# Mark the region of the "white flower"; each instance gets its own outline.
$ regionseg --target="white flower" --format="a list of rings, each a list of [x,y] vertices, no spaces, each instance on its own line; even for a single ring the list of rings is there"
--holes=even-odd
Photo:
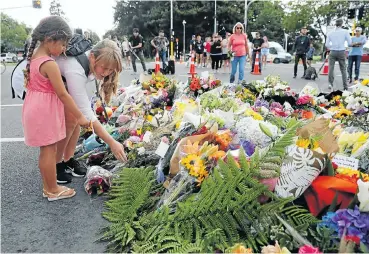
[[[260,110],[261,110],[261,114],[263,115],[267,115],[269,112],[269,111],[266,107],[262,106]]]
[[[359,191],[357,195],[358,199],[360,203],[359,210],[362,212],[369,212],[369,182],[363,182],[360,178],[357,182],[358,187]]]
[[[145,152],[145,148],[144,147],[140,147],[137,149],[138,155],[143,155]]]
[[[342,97],[347,97],[351,95],[351,92],[347,91],[344,91],[342,95]]]
[[[270,144],[272,140],[266,135],[263,133],[259,126],[259,122],[263,122],[269,129],[272,132],[273,136],[276,136],[278,132],[278,128],[274,125],[268,122],[266,122],[255,120],[251,117],[247,117],[240,119],[236,124],[236,128],[239,138],[242,139],[249,141],[253,143],[261,148],[263,148]]]

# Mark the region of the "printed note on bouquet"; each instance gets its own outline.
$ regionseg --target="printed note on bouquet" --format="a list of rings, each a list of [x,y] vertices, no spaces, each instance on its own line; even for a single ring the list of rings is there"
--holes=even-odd
[[[342,155],[338,154],[333,157],[332,161],[340,167],[349,168],[355,170],[357,170],[359,165],[359,160],[355,158]]]
[[[159,155],[161,158],[165,158],[164,157],[166,153],[169,148],[169,145],[165,143],[162,140],[158,147],[156,151],[155,150],[155,154]]]

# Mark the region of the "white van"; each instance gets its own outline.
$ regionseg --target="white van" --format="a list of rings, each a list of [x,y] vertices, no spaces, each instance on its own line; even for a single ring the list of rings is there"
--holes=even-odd
[[[292,59],[292,58],[291,54],[287,53],[284,49],[279,43],[275,42],[269,42],[269,53],[267,59],[268,62],[272,62],[277,64],[280,63],[290,63]],[[252,52],[251,45],[253,43],[249,43],[250,47],[250,52]],[[261,60],[261,55],[260,58]]]
[[[18,60],[16,54],[12,53],[1,53],[1,56],[0,61],[3,62],[11,63],[12,62],[16,62],[14,63],[18,62]]]

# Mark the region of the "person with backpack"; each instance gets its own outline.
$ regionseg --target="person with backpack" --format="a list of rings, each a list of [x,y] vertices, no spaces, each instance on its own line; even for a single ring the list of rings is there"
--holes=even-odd
[[[58,66],[51,56],[57,56],[64,53],[68,41],[72,36],[72,32],[65,20],[58,16],[51,16],[41,20],[37,27],[33,31],[27,57],[27,62],[24,81],[27,91],[22,112],[22,121],[25,139],[25,144],[32,147],[40,147],[39,166],[43,183],[43,197],[48,198],[49,202],[72,197],[77,193],[72,189],[57,185],[56,170],[56,160],[57,144],[66,137],[65,111],[68,111],[78,124],[85,127],[89,126],[89,122],[81,112],[72,98],[68,93],[63,83]],[[39,41],[40,45],[36,47]]]
[[[132,62],[132,65],[134,73],[137,73],[136,60],[137,57],[140,60],[145,74],[147,74],[147,71],[144,58],[143,51],[144,44],[143,43],[143,37],[139,34],[139,30],[138,28],[134,28],[133,31],[133,36],[130,37],[129,41],[132,54],[131,58]]]
[[[242,82],[244,78],[244,73],[245,67],[246,57],[249,53],[248,41],[247,36],[244,30],[243,24],[239,22],[237,22],[235,26],[233,28],[233,33],[230,37],[229,39],[228,46],[229,51],[232,51],[234,55],[233,59],[231,60],[231,64],[232,68],[230,78],[230,83],[234,83],[235,79],[235,75],[237,71],[237,65],[239,68],[239,77],[238,82]]]
[[[297,37],[294,45],[296,53],[295,56],[294,74],[293,78],[296,78],[297,74],[298,66],[298,64],[301,58],[304,68],[304,75],[300,78],[304,78],[307,67],[306,62],[306,54],[309,50],[310,46],[310,40],[307,35],[307,29],[306,27],[302,27],[300,31],[300,36]]]
[[[313,45],[313,41],[312,43],[311,41],[309,49],[306,55],[307,59],[307,64],[310,68],[311,66],[311,65],[315,51],[315,49]]]
[[[91,107],[91,103],[87,91],[86,86],[96,86],[96,92],[103,106],[109,103],[112,96],[117,91],[119,79],[119,74],[122,70],[122,61],[121,52],[117,45],[113,40],[105,39],[97,43],[91,50],[77,57],[71,56],[66,57],[62,56],[56,60],[59,66],[62,75],[65,79],[68,91],[85,117],[91,122],[95,134],[103,140],[110,148],[115,157],[119,160],[126,161],[123,145],[113,139],[98,120]],[[86,168],[73,158],[80,131],[80,126],[70,111],[65,110],[66,132],[66,138],[58,143],[57,158],[57,178],[60,183],[67,183],[72,181],[69,173],[76,177],[83,177],[86,173]],[[82,60],[87,61],[87,68]]]

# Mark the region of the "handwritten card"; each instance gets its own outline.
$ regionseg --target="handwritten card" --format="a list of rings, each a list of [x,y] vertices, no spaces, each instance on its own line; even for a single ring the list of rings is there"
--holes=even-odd
[[[155,154],[159,155],[161,158],[165,158],[164,157],[166,153],[169,148],[169,145],[165,143],[162,140],[158,147],[156,151],[155,150]]]
[[[355,170],[357,170],[359,165],[359,160],[355,158],[351,157],[349,157],[342,155],[338,154],[333,157],[332,162],[333,162],[339,166],[342,167],[349,168]]]

